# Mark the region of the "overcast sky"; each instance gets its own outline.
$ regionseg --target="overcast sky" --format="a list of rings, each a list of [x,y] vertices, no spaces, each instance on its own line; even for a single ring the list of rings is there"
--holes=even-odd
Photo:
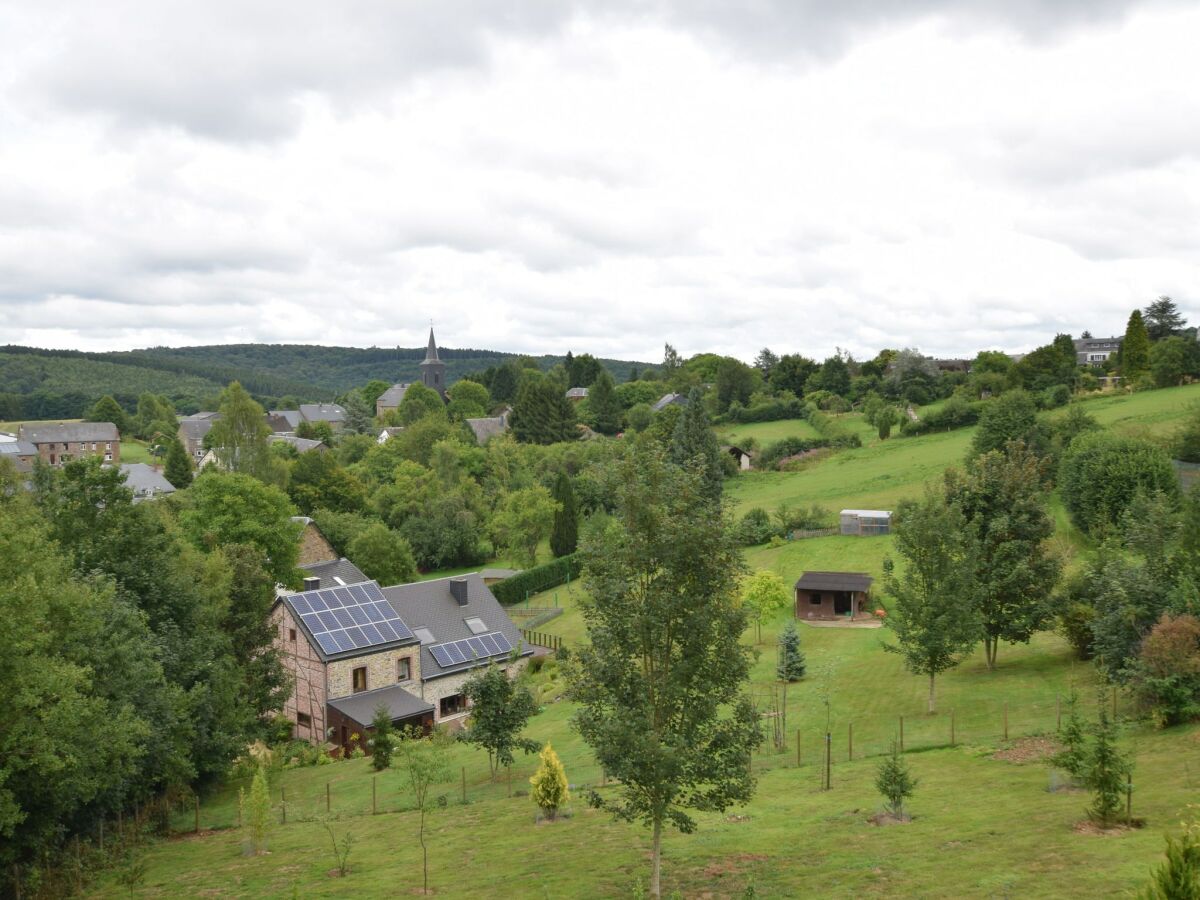
[[[937,356],[1032,348],[1062,331],[1122,332],[1130,309],[1169,293],[1195,321],[1200,312],[1200,4],[1111,0],[758,0],[749,4],[698,0],[350,2],[15,2],[0,0],[0,343],[102,349],[253,341],[419,346],[432,318],[442,345],[660,360],[665,340],[686,354],[715,350],[750,359],[760,347],[824,357],[838,345],[866,357],[883,347],[915,346]]]

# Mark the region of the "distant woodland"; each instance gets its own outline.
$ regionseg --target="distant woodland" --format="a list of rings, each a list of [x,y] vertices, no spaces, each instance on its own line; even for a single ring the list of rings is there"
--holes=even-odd
[[[259,401],[270,408],[284,401],[308,402],[332,400],[351,388],[377,378],[388,383],[419,380],[419,366],[426,348],[357,348],[270,344],[239,344],[95,353],[10,346],[0,347],[0,420],[76,418],[105,394],[113,396],[127,411],[134,412],[139,395],[146,392],[167,396],[182,414],[215,407],[218,394],[229,382],[238,381]],[[449,383],[518,357],[514,354],[491,350],[438,348]],[[628,380],[631,369],[645,364],[602,358],[601,363],[619,383]],[[543,371],[564,360],[564,356],[533,357]]]

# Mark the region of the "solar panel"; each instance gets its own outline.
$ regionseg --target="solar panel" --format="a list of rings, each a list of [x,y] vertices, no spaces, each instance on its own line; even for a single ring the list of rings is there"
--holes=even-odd
[[[326,654],[330,654],[359,650],[396,641],[413,639],[413,634],[388,601],[375,581],[345,587],[331,587],[288,596],[287,600]]]
[[[463,665],[476,661],[480,661],[507,654],[512,648],[511,643],[503,633],[493,632],[459,640],[447,642],[429,647],[430,652],[439,666],[446,668]]]

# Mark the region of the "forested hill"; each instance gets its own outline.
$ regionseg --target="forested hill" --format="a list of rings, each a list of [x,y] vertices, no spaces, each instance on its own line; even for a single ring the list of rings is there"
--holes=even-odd
[[[271,344],[238,344],[107,352],[49,350],[11,345],[0,347],[0,420],[75,418],[105,394],[112,394],[125,409],[134,410],[138,396],[146,391],[170,397],[181,413],[213,406],[218,392],[232,380],[240,381],[258,400],[270,404],[283,396],[302,401],[332,400],[342,392],[373,379],[391,382],[417,380],[425,348],[358,348]],[[438,348],[446,367],[448,383],[519,355],[495,350]],[[632,367],[646,368],[642,362],[601,359],[618,382],[627,380]],[[560,356],[534,357],[544,371],[563,360]]]

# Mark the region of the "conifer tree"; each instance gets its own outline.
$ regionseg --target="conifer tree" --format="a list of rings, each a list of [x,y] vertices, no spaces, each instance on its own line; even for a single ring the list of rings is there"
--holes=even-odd
[[[547,444],[570,440],[575,437],[575,409],[566,397],[559,381],[553,378],[530,371],[522,377],[517,393],[512,415],[512,426],[515,437],[520,441],[528,443]]]
[[[1184,822],[1184,832],[1177,838],[1167,835],[1166,859],[1153,871],[1150,886],[1139,896],[1145,900],[1177,900],[1200,897],[1200,821],[1194,819]],[[1190,810],[1195,814],[1197,807],[1189,806]]]
[[[806,661],[800,646],[800,636],[793,621],[789,621],[779,638],[779,657],[777,665],[777,676],[781,681],[796,682],[806,674]]]
[[[1120,351],[1120,363],[1122,376],[1127,385],[1140,376],[1150,372],[1150,340],[1141,311],[1135,309],[1130,316]]]
[[[120,433],[125,434],[129,429],[128,417],[125,412],[111,395],[105,395],[87,412],[86,421],[95,422],[110,422],[115,425]]]
[[[1051,757],[1052,764],[1062,769],[1070,775],[1073,781],[1080,782],[1084,779],[1087,761],[1086,735],[1082,718],[1079,711],[1079,696],[1073,689],[1067,699],[1067,714],[1060,740],[1063,749]]]
[[[191,461],[181,441],[176,437],[171,442],[166,458],[164,470],[164,476],[175,488],[183,490],[191,484],[193,476]]]
[[[877,788],[885,799],[888,811],[897,818],[903,818],[903,802],[912,795],[918,782],[912,776],[904,760],[899,751],[897,743],[893,742],[890,753],[882,761],[877,771],[875,782]]]
[[[570,480],[565,472],[560,472],[556,480],[552,496],[558,507],[555,513],[550,540],[550,546],[555,558],[576,552],[578,541],[578,506]]]
[[[381,704],[376,708],[372,722],[373,734],[371,739],[372,753],[372,765],[375,771],[383,771],[389,768],[394,744],[391,713],[385,705]]]
[[[1093,793],[1093,802],[1088,811],[1089,817],[1102,827],[1110,827],[1116,823],[1125,793],[1126,781],[1132,771],[1132,760],[1117,747],[1117,723],[1109,717],[1106,703],[1101,695],[1099,706],[1099,715],[1092,729],[1092,744],[1087,755],[1086,772],[1086,784]]]
[[[547,743],[540,754],[540,764],[534,775],[530,778],[531,787],[531,796],[534,802],[551,821],[555,819],[558,812],[569,801],[569,786],[562,763],[551,745]]]
[[[603,434],[610,435],[614,434],[620,429],[622,409],[616,394],[614,382],[607,370],[602,369],[590,388],[587,400],[595,430]]]
[[[675,426],[670,445],[670,456],[675,465],[696,467],[703,480],[705,494],[714,502],[719,501],[723,487],[723,472],[720,447],[703,406],[701,390],[693,388]]]

